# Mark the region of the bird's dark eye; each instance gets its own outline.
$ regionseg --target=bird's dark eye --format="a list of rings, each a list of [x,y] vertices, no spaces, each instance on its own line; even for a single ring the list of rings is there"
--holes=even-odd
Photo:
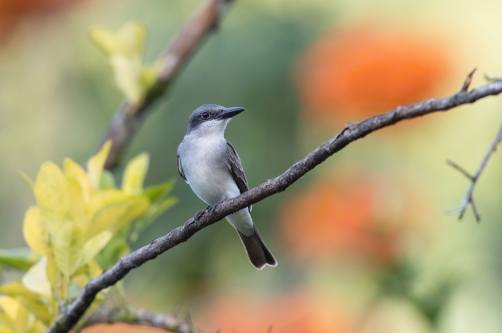
[[[201,116],[202,118],[203,119],[208,119],[210,116],[208,112],[204,112],[204,114],[203,112]]]

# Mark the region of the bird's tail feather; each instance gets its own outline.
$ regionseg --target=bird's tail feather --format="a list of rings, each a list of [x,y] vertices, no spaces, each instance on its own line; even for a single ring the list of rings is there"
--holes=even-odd
[[[261,270],[267,265],[274,267],[277,266],[277,261],[268,249],[262,239],[255,226],[254,227],[254,233],[248,237],[244,235],[236,229],[238,233],[245,248],[247,254],[250,261],[257,269]]]

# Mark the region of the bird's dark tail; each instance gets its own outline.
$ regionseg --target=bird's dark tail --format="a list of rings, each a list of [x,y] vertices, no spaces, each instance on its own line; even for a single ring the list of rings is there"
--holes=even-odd
[[[238,233],[245,248],[247,254],[250,261],[257,269],[261,270],[267,265],[274,267],[277,266],[277,261],[268,249],[262,239],[255,226],[254,228],[254,232],[251,236],[246,236],[237,230]]]

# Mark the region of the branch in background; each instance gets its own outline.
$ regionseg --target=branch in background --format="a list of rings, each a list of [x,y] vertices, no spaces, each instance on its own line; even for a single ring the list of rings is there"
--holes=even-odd
[[[275,194],[284,191],[291,185],[328,158],[351,143],[373,132],[404,120],[419,117],[440,111],[445,111],[461,105],[473,103],[488,96],[502,94],[502,79],[487,84],[471,91],[462,90],[449,97],[440,99],[432,99],[411,105],[398,107],[386,113],[370,118],[346,128],[336,136],[315,149],[304,158],[293,165],[281,175],[266,182],[234,198],[229,199],[215,205],[214,209],[207,208],[201,213],[191,218],[179,227],[124,257],[111,268],[98,277],[90,281],[79,296],[69,307],[68,311],[61,316],[48,331],[54,333],[68,332],[80,319],[100,291],[115,284],[127,275],[131,270],[140,266],[179,244],[185,242],[197,232],[219,221],[228,215]]]
[[[112,140],[112,146],[105,165],[106,169],[114,168],[118,163],[122,154],[138,129],[144,117],[151,108],[153,102],[162,96],[173,80],[195,51],[202,43],[206,36],[210,34],[217,26],[230,3],[235,0],[207,0],[186,26],[180,32],[174,41],[160,57],[160,61],[163,67],[160,75],[157,80],[158,89],[155,89],[149,93],[141,104],[136,106],[128,102],[124,102],[120,108],[116,113],[108,129],[103,142],[110,139]]]
[[[85,326],[89,326],[97,324],[104,324],[123,323],[127,324],[149,326],[164,329],[171,332],[178,333],[204,333],[196,329],[191,322],[189,316],[185,322],[178,319],[175,315],[170,313],[164,314],[141,309],[128,308],[127,310],[123,309],[113,308],[111,309],[101,309],[93,313],[86,322]]]
[[[455,212],[460,211],[459,220],[462,219],[468,206],[471,205],[474,214],[477,221],[480,223],[481,217],[473,199],[473,192],[476,184],[478,180],[485,168],[487,164],[489,159],[496,150],[497,145],[502,141],[502,124],[495,139],[491,145],[474,176],[470,175],[467,171],[454,162],[450,160],[447,161],[448,164],[457,170],[469,179],[471,183],[462,201],[460,206],[452,209],[448,212]]]

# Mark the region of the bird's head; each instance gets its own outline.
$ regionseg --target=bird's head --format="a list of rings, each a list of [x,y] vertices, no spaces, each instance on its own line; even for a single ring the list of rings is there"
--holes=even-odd
[[[236,107],[226,108],[222,106],[213,104],[205,104],[194,110],[189,119],[187,135],[196,133],[202,135],[223,135],[224,131],[229,120],[246,109],[242,107]]]

